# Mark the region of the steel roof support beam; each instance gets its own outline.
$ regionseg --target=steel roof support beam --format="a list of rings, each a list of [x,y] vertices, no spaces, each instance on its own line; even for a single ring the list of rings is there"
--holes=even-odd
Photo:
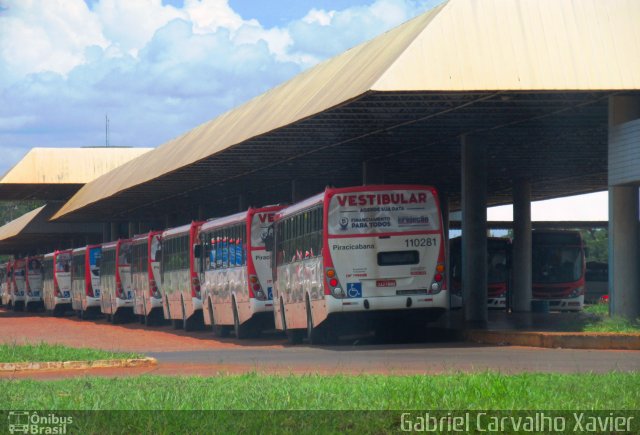
[[[486,158],[487,146],[476,138],[465,134],[461,138],[461,150],[462,164],[461,168],[462,206],[462,282],[465,316],[465,321],[468,326],[485,327],[488,319],[487,260],[487,163]]]

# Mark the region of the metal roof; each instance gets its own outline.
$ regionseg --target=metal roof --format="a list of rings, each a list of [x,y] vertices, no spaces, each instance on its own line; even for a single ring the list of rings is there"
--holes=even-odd
[[[126,162],[151,150],[152,148],[96,147],[92,148],[33,148],[0,179],[0,200],[15,200],[34,199],[53,200],[68,199],[83,185],[112,170]]]
[[[49,222],[50,218],[60,207],[63,203],[51,203],[35,209],[0,227],[0,254],[13,254],[20,253],[24,254],[39,253],[44,253],[52,250],[98,242],[102,236],[102,225],[95,223],[91,224],[69,223]]]
[[[640,87],[640,2],[633,0],[451,0],[401,26],[302,73],[291,80],[85,185],[54,217],[66,220],[149,218],[181,208],[187,217],[195,204],[207,204],[209,216],[219,216],[237,210],[237,196],[244,195],[256,205],[288,200],[291,180],[304,181],[306,193],[320,192],[327,183],[342,186],[360,184],[362,161],[378,161],[385,182],[432,184],[448,192],[455,205],[460,189],[459,135],[474,134],[488,144],[489,204],[509,203],[512,178],[531,177],[534,200],[606,189],[607,98],[617,93],[636,93]]]

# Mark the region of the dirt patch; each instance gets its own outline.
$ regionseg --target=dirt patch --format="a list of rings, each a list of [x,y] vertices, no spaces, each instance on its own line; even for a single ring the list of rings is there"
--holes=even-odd
[[[242,348],[246,347],[281,348],[285,340],[276,336],[258,339],[237,341],[233,338],[225,339],[216,338],[211,331],[186,332],[181,330],[175,330],[170,326],[146,327],[137,323],[114,325],[102,320],[80,320],[74,317],[64,317],[60,318],[37,314],[15,313],[0,308],[0,343],[36,343],[43,342],[59,344],[75,347],[88,347],[112,351],[135,352],[143,353],[148,352],[202,350],[209,350],[227,348]]]

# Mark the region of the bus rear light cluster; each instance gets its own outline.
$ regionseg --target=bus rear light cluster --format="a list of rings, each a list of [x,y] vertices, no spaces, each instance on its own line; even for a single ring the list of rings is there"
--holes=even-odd
[[[252,291],[255,298],[262,301],[267,300],[267,294],[263,291],[257,275],[250,275],[249,277],[250,287],[251,291]]]
[[[325,274],[326,272],[326,279],[328,287],[330,294],[337,298],[343,298],[345,295],[343,290],[338,279],[337,278],[335,270],[332,268],[327,268]]]
[[[116,285],[116,296],[122,299],[124,295],[124,290],[122,285],[119,281]]]
[[[54,296],[57,297],[61,297],[61,293],[58,285],[54,280]]]
[[[444,275],[445,267],[443,263],[438,263],[436,267],[436,272],[434,276],[433,281],[428,291],[429,294],[436,294],[441,291],[444,279]]]

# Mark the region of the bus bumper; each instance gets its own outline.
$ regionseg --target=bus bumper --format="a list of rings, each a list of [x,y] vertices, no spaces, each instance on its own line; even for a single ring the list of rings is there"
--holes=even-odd
[[[273,312],[273,300],[259,300],[255,298],[250,298],[250,305],[251,313],[255,314],[265,312]]]
[[[96,297],[86,296],[86,308],[95,307],[100,307],[101,305],[101,299],[100,297]]]
[[[449,309],[449,292],[445,289],[436,294],[419,294],[354,298],[338,298],[328,295],[325,298],[327,305],[327,310],[328,314],[341,312],[345,313],[350,312],[372,312],[377,311],[400,310],[407,311],[432,308],[438,308]]]
[[[70,304],[69,305],[73,302],[72,301],[71,297],[54,297],[54,306],[66,304]]]
[[[552,299],[547,299],[549,303],[549,310],[570,311],[581,311],[584,306],[584,295],[581,295],[574,298]]]
[[[504,297],[498,297],[494,298],[488,298],[488,308],[498,309],[502,309],[506,308],[506,298]]]
[[[116,296],[116,306],[115,304],[116,309],[123,308],[133,308],[134,304],[134,300],[132,299],[125,299],[117,298]]]
[[[25,305],[31,304],[34,303],[41,303],[42,301],[42,297],[41,292],[37,291],[39,292],[32,292],[30,296],[28,293],[25,297]]]

